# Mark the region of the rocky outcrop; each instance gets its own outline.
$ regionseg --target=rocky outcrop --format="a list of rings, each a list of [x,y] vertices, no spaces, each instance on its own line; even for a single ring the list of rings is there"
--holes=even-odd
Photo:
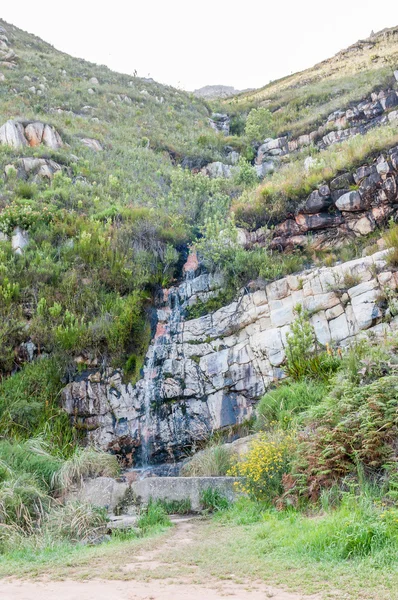
[[[52,179],[55,173],[62,170],[61,166],[53,160],[49,159],[30,157],[24,157],[19,159],[13,164],[7,165],[5,168],[5,174],[9,175],[11,171],[16,172],[19,179],[26,179],[33,176],[34,180],[45,179]]]
[[[67,385],[63,392],[63,406],[80,428],[86,429],[88,439],[106,449],[117,441],[128,440],[130,447],[136,446],[135,461],[139,463],[158,462],[181,456],[196,440],[205,438],[213,431],[230,427],[243,422],[251,416],[256,402],[273,382],[282,378],[287,334],[295,317],[294,309],[299,303],[308,311],[318,342],[346,345],[367,329],[377,336],[395,326],[395,322],[382,322],[391,315],[381,301],[387,287],[397,289],[398,277],[386,265],[385,252],[330,268],[318,268],[278,280],[252,293],[244,293],[234,302],[215,312],[193,320],[184,320],[185,308],[197,300],[216,294],[222,284],[220,280],[205,274],[194,275],[194,270],[187,271],[185,281],[179,286],[165,291],[163,301],[157,312],[157,329],[147,355],[143,378],[135,386],[123,383],[121,371],[90,369]],[[349,286],[344,282],[356,280],[361,283]]]
[[[379,155],[372,163],[361,166],[352,173],[346,172],[337,176],[327,185],[322,185],[301,202],[294,213],[290,214],[286,220],[278,224],[271,233],[261,229],[255,232],[241,231],[242,245],[247,248],[256,245],[282,250],[310,245],[314,249],[327,248],[341,245],[351,238],[367,235],[388,222],[389,218],[397,213],[398,207],[398,147],[394,147],[387,152]]]
[[[398,93],[392,89],[388,89],[373,94],[363,101],[344,110],[338,110],[329,115],[326,122],[317,129],[307,134],[302,135],[295,139],[290,139],[287,135],[275,139],[267,138],[258,149],[255,164],[258,175],[262,177],[276,168],[280,158],[312,145],[322,150],[332,145],[346,140],[356,135],[365,133],[375,127],[398,121]]]
[[[222,98],[226,98],[245,92],[250,91],[249,89],[241,90],[236,90],[233,86],[217,85],[208,85],[197,89],[192,92],[196,97],[208,99]]]
[[[14,50],[10,46],[10,44],[7,31],[4,27],[0,26],[0,67],[11,69],[17,68],[17,62],[18,58]]]
[[[103,148],[99,141],[95,139],[89,138],[81,138],[81,141],[83,145],[96,152],[100,152],[103,151]]]
[[[12,120],[8,120],[0,129],[0,144],[8,145],[16,149],[19,149],[28,146],[34,147],[43,144],[48,147],[55,150],[61,148],[63,145],[62,139],[56,129],[50,125],[39,122],[31,122],[25,123]]]
[[[215,178],[224,178],[228,179],[232,177],[232,170],[231,166],[223,163],[219,161],[215,161],[217,162],[210,163],[203,167],[201,171],[202,173],[212,179]]]
[[[213,113],[209,122],[210,125],[215,131],[223,133],[226,136],[228,136],[230,131],[230,117],[226,114],[217,113]]]

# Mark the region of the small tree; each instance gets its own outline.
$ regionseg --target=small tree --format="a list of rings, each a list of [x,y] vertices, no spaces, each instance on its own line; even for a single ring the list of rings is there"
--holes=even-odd
[[[295,312],[297,316],[291,327],[291,331],[287,336],[286,354],[287,360],[287,373],[295,379],[298,379],[305,374],[307,364],[313,355],[313,350],[315,338],[314,330],[309,321],[309,316],[307,310],[306,312],[300,304],[295,307]]]
[[[249,141],[259,141],[264,139],[273,135],[273,120],[271,112],[267,109],[262,107],[251,110],[247,117],[245,129],[245,133]]]

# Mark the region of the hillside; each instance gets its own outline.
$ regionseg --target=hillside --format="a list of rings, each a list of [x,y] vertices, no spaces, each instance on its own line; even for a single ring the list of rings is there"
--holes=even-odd
[[[334,111],[343,109],[367,96],[377,88],[388,87],[393,81],[393,74],[398,61],[398,29],[394,27],[377,33],[364,40],[360,40],[349,47],[338,52],[335,56],[320,63],[311,68],[270,83],[260,89],[248,92],[224,101],[225,109],[232,113],[246,111],[263,105],[276,114],[275,131],[276,136],[289,132],[296,137],[312,129]]]
[[[204,98],[65,55],[40,39],[0,20],[0,555],[5,555],[4,574],[24,566],[32,548],[39,548],[44,565],[50,545],[63,555],[82,540],[89,544],[112,529],[106,519],[111,504],[68,496],[90,480],[125,486],[127,494],[113,507],[115,519],[128,510],[134,526],[127,536],[143,537],[169,525],[167,513],[187,505],[157,502],[138,507],[133,485],[141,473],[213,477],[236,476],[238,489],[246,496],[233,506],[213,488],[199,500],[207,511],[221,512],[222,527],[268,523],[263,536],[273,536],[283,519],[282,536],[275,541],[275,558],[288,547],[289,513],[297,545],[306,549],[293,555],[306,569],[312,560],[337,565],[351,558],[361,568],[380,569],[386,574],[398,545],[396,522],[397,456],[396,332],[398,321],[398,27],[381,31],[305,71],[230,98]],[[228,443],[250,433],[247,457],[238,456]],[[313,538],[305,516],[313,511],[323,515]]]

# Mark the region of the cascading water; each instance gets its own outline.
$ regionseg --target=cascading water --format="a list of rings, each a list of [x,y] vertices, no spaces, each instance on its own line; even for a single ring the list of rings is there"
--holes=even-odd
[[[150,441],[152,433],[151,428],[151,412],[153,404],[156,402],[157,396],[156,381],[157,383],[156,362],[156,358],[160,347],[167,343],[167,338],[171,335],[177,333],[182,314],[182,310],[178,288],[171,288],[168,293],[167,302],[170,313],[168,320],[167,326],[156,332],[144,371],[143,399],[144,413],[141,422],[141,469],[146,472],[150,467]]]
[[[144,391],[143,395],[144,407],[144,416],[141,428],[141,460],[143,469],[147,469],[149,465],[149,453],[150,425],[150,415],[151,405],[154,398],[155,397],[154,372],[156,353],[156,346],[159,340],[155,339],[152,351],[147,364],[144,370]]]

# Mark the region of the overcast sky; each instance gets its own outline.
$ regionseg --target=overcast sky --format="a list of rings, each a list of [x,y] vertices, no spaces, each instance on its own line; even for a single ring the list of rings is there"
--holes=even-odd
[[[201,0],[194,2],[186,0],[70,0],[63,2],[52,0],[15,0],[4,4],[0,10],[1,18],[49,42],[62,51],[109,67],[120,72],[131,74],[136,70],[141,77],[151,76],[157,81],[190,90],[209,84],[232,85],[238,89],[262,86],[269,81],[311,66],[375,31],[398,24],[398,0],[385,0],[379,5],[372,0],[279,0]]]

